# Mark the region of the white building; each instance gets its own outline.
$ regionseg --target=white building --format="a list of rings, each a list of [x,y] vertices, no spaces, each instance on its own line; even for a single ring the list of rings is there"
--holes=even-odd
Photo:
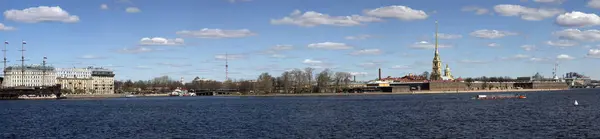
[[[91,78],[91,74],[92,74],[91,70],[87,68],[56,68],[56,77],[59,78]]]
[[[25,86],[29,87],[46,86],[51,86],[56,85],[56,81],[55,68],[50,66],[32,65],[25,65],[24,67],[20,66],[10,66],[6,68],[6,74],[2,83],[2,87],[8,87]]]
[[[100,68],[96,68],[90,67],[87,69],[91,70],[91,76],[93,81],[92,86],[95,92],[93,93],[102,94],[114,94],[114,77],[115,75],[113,71],[108,69]]]

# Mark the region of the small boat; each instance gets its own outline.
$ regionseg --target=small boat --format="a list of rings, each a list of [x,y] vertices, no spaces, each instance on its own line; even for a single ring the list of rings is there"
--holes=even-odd
[[[128,94],[130,95],[125,95],[126,98],[130,98],[137,97],[136,95]]]
[[[578,104],[577,100],[575,100],[574,105],[577,106]]]
[[[527,97],[523,95],[513,94],[501,94],[499,95],[479,95],[473,98],[474,99],[486,100],[489,99],[524,99]]]

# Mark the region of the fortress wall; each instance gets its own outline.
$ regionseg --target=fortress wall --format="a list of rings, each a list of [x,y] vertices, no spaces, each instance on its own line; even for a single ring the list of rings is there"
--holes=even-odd
[[[533,85],[533,89],[568,89],[569,87],[567,83],[561,82],[534,82]]]

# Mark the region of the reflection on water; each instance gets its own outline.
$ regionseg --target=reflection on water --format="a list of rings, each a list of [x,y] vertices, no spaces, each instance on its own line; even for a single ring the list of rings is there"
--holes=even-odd
[[[400,95],[388,95],[312,97],[167,97],[145,98],[120,98],[96,100],[66,100],[0,101],[0,122],[2,126],[0,130],[0,138],[113,138],[117,137],[130,138],[257,138],[261,137],[274,138],[410,138],[414,137],[427,138],[465,138],[474,137],[515,138],[600,137],[600,90],[586,90],[536,93],[521,93],[527,95],[527,99],[487,100],[474,100],[470,98],[475,94]],[[579,106],[573,106],[574,99],[579,102]]]

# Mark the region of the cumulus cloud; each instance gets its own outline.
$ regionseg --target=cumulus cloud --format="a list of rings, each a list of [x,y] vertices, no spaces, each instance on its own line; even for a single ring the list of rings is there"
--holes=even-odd
[[[301,63],[312,65],[322,64],[323,62],[318,60],[306,59]]]
[[[594,58],[600,58],[600,49],[590,49],[588,52],[587,57]]]
[[[345,39],[350,40],[363,40],[374,37],[370,35],[362,34],[364,35],[350,36],[346,36]]]
[[[430,43],[426,41],[420,41],[422,42],[417,42],[410,46],[409,46],[410,48],[419,49],[433,49],[435,48],[435,44]],[[441,48],[449,48],[453,46],[441,44],[438,44],[438,47]]]
[[[328,68],[336,68],[332,65],[334,64],[327,63],[319,60],[308,59],[306,59],[302,61],[302,63],[308,65],[313,68],[319,69]]]
[[[575,40],[580,41],[589,41],[591,42],[600,41],[600,30],[593,29],[589,30],[582,31],[578,29],[565,29],[565,30],[554,32],[553,34],[557,36],[561,39]]]
[[[499,47],[502,45],[495,43],[490,43],[486,46],[491,47]]]
[[[512,60],[525,59],[529,58],[532,56],[522,54],[518,54],[510,57],[504,57],[500,59],[507,60]]]
[[[245,58],[245,56],[240,54],[218,54],[214,56],[216,58],[214,59],[221,60],[235,60]]]
[[[284,24],[301,26],[306,27],[312,27],[320,25],[343,26],[353,26],[360,25],[367,22],[375,22],[382,21],[382,19],[374,17],[363,16],[359,15],[343,16],[332,16],[325,14],[320,13],[313,11],[308,11],[302,14],[301,10],[294,10],[289,16],[278,19],[271,19],[271,24],[280,25],[284,25]]]
[[[53,7],[43,6],[33,7],[21,10],[12,9],[4,12],[5,19],[14,21],[19,22],[29,23],[48,22],[53,22],[74,23],[80,20],[78,16],[74,15],[70,15],[69,13],[58,6]]]
[[[160,37],[155,37],[151,38],[145,37],[147,38],[142,38],[140,41],[140,45],[158,45],[169,46],[184,45],[184,40],[180,38],[170,39],[168,39]]]
[[[125,11],[128,13],[138,13],[142,11],[138,8],[136,7],[127,7]]]
[[[520,19],[531,21],[537,21],[556,16],[557,15],[564,12],[565,11],[561,9],[541,8],[531,8],[518,5],[503,4],[499,5],[495,5],[494,10],[498,13],[503,16],[517,16],[522,18]]]
[[[559,40],[555,41],[548,41],[545,43],[552,46],[563,47],[569,47],[578,45],[578,43],[572,41],[566,40]]]
[[[479,60],[475,60],[465,59],[463,60],[459,60],[460,63],[476,64],[481,64],[488,63],[488,61]]]
[[[17,29],[15,27],[7,26],[1,23],[0,24],[0,31],[9,31]]]
[[[277,46],[273,46],[271,49],[271,50],[280,51],[286,50],[290,50],[294,48],[292,45],[275,45]]]
[[[411,67],[410,66],[402,65],[396,65],[390,68],[393,69],[410,69]]]
[[[592,8],[599,9],[600,9],[600,0],[589,0],[587,4],[587,6]]]
[[[234,30],[230,30],[212,29],[205,28],[200,30],[194,31],[185,30],[181,31],[177,31],[176,34],[184,37],[205,38],[217,39],[224,38],[239,38],[253,36],[257,34],[247,29]]]
[[[343,43],[329,42],[325,42],[321,43],[316,43],[310,44],[307,46],[308,48],[323,49],[337,50],[348,49],[352,49],[353,47]]]
[[[460,10],[462,11],[469,12],[473,12],[477,15],[482,15],[488,13],[489,11],[488,9],[479,7],[477,6],[467,6],[465,7],[464,7]]]
[[[363,50],[358,50],[351,53],[349,54],[352,55],[378,55],[382,53],[383,52],[379,49],[361,49]]]
[[[366,72],[348,72],[353,76],[365,76],[369,74]]]
[[[565,54],[561,54],[556,57],[558,60],[572,60],[576,58],[573,57]]]
[[[493,39],[500,38],[513,35],[517,35],[517,33],[507,31],[491,30],[484,29],[482,30],[477,30],[473,32],[470,33],[470,35],[475,37],[489,39]]]
[[[438,38],[441,39],[457,39],[462,38],[462,35],[454,34],[450,34],[438,33]],[[434,35],[435,37],[435,34]]]
[[[523,45],[520,47],[526,51],[531,51],[535,49],[537,47],[534,45]]]
[[[529,59],[529,61],[534,62],[545,62],[550,60],[547,58],[546,58],[533,57]]]
[[[405,6],[397,5],[393,5],[391,6],[382,7],[378,8],[364,11],[365,14],[371,16],[383,18],[394,18],[405,21],[426,19],[428,17],[427,13],[421,10],[412,9],[412,8]]]
[[[105,10],[108,9],[108,5],[106,4],[101,4],[100,6],[100,10],[101,9]]]
[[[78,58],[83,59],[102,59],[106,58],[106,57],[94,55],[84,55]]]
[[[133,53],[131,54],[139,53],[143,53],[155,51],[155,49],[153,49],[145,47],[136,47],[132,48],[124,48],[117,51],[119,53]]]
[[[600,17],[594,13],[590,13],[590,14],[577,11],[573,11],[573,12],[561,14],[556,19],[556,24],[563,26],[570,27],[578,27],[595,26],[600,24]]]

